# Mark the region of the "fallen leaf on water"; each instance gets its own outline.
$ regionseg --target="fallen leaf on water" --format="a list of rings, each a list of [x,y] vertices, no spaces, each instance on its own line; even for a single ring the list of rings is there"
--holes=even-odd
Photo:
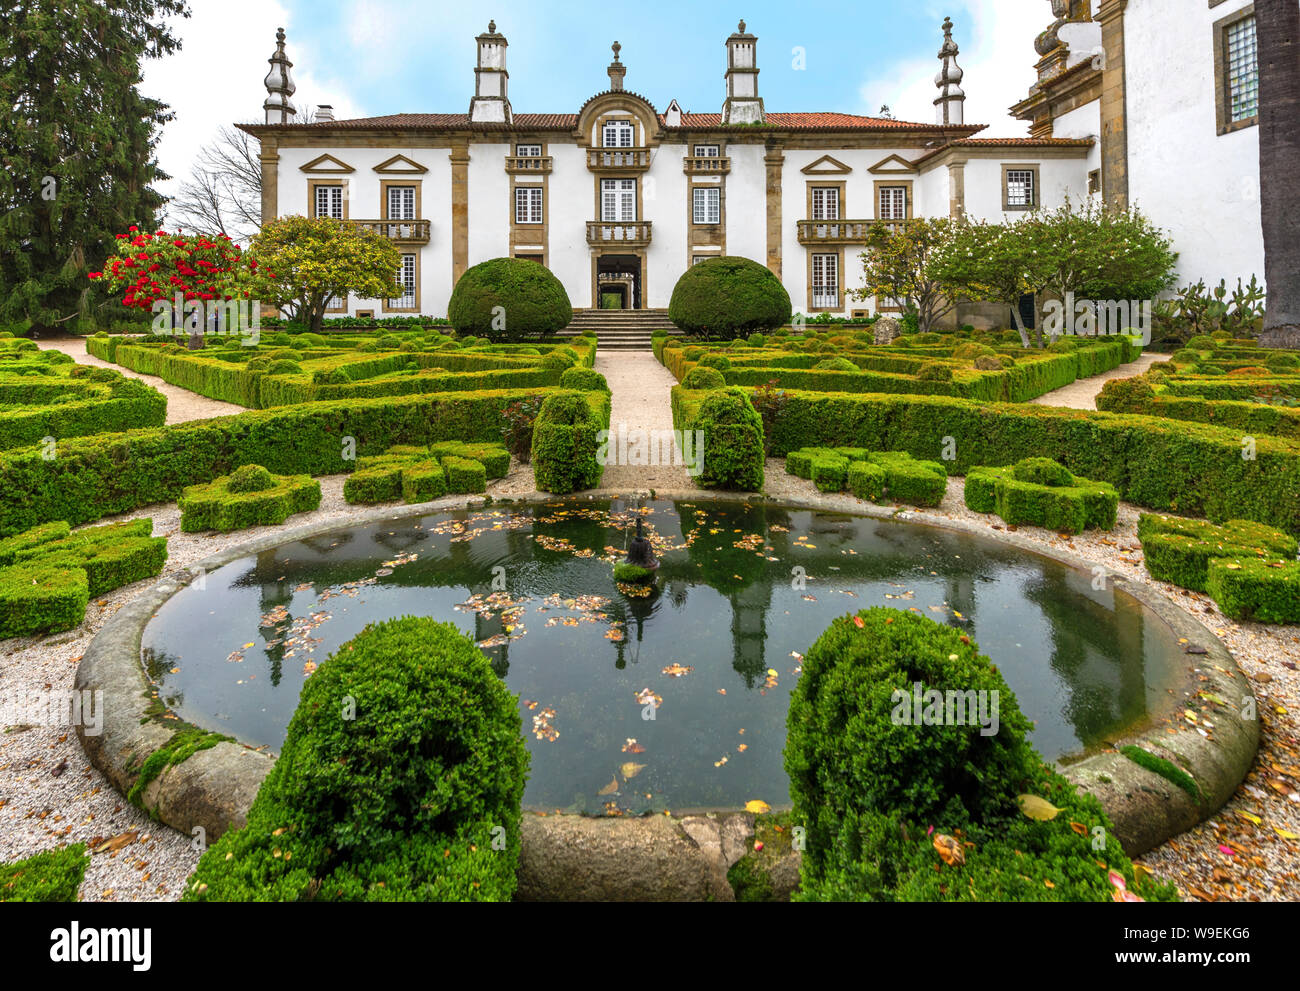
[[[646,748],[638,743],[636,739],[632,738],[628,738],[621,750],[626,753],[640,754],[645,752]]]
[[[598,796],[605,796],[617,793],[618,789],[618,782],[616,776],[608,785],[598,791]]]
[[[965,853],[960,843],[952,837],[944,834],[936,834],[933,839],[933,846],[938,852],[944,863],[950,866],[965,864]]]
[[[1039,796],[1025,794],[1017,797],[1022,811],[1027,817],[1040,821],[1052,821],[1062,810]]]
[[[765,802],[761,800],[751,800],[745,804],[745,811],[756,814],[764,814],[770,811],[770,806]]]
[[[621,765],[620,770],[626,780],[630,780],[636,776],[644,769],[646,765],[628,762]]]

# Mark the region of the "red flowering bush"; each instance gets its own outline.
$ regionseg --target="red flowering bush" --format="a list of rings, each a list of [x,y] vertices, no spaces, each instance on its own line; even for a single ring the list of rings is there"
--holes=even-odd
[[[127,234],[117,234],[117,252],[106,261],[104,271],[89,273],[91,280],[101,280],[114,292],[121,291],[123,306],[149,311],[159,299],[171,302],[179,293],[183,301],[223,301],[237,298],[250,299],[258,283],[257,262],[248,257],[227,237],[165,232],[145,233],[133,225]]]

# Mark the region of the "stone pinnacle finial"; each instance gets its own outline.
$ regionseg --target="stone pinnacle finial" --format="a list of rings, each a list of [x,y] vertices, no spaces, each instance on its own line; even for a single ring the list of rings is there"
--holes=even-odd
[[[739,22],[738,29],[739,33],[743,34],[746,33],[746,23],[742,18]]]
[[[488,31],[491,35],[496,33],[496,25],[494,19],[489,22]]]
[[[950,42],[952,39],[952,35],[953,23],[950,17],[946,17],[942,27],[944,32],[945,40]]]
[[[280,48],[283,48],[286,40],[286,34],[284,28],[278,28],[276,33],[277,43]]]
[[[614,61],[617,62],[620,60],[621,44],[616,40],[611,47],[614,55]]]

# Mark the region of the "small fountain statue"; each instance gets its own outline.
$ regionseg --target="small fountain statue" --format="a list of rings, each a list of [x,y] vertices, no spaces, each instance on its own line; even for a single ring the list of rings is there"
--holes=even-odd
[[[626,563],[652,571],[657,570],[660,565],[659,560],[655,557],[651,541],[644,536],[643,517],[637,516],[636,534],[629,544],[626,557]]]

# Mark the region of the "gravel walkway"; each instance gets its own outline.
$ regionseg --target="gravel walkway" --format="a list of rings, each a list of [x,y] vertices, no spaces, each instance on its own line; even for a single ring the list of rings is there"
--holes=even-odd
[[[648,351],[623,352],[606,350],[597,352],[595,370],[604,375],[612,390],[611,436],[617,438],[624,429],[630,438],[633,431],[653,431],[652,436],[665,437],[673,430],[670,389],[678,383],[671,373]],[[680,449],[676,449],[676,463],[644,466],[616,462],[622,459],[611,445],[610,455],[613,460],[605,469],[602,484],[604,488],[626,491],[635,490],[679,490],[695,486],[681,462]]]
[[[168,383],[156,376],[141,374],[103,360],[87,353],[85,339],[80,337],[42,339],[36,342],[44,349],[58,350],[69,355],[80,364],[114,369],[127,377],[138,379],[161,392],[167,399],[166,424],[173,424],[236,414],[247,411],[241,406],[208,398]]]
[[[1033,404],[1089,410],[1096,410],[1095,401],[1107,381],[1136,377],[1146,372],[1153,364],[1169,360],[1169,356],[1164,354],[1144,353],[1135,361],[1121,366],[1103,374],[1079,380],[1069,385],[1048,393],[1034,400]]]
[[[1205,624],[1229,650],[1251,682],[1261,720],[1261,742],[1256,764],[1233,798],[1213,818],[1139,858],[1139,862],[1161,878],[1175,883],[1186,899],[1209,901],[1300,901],[1300,701],[1300,627],[1235,622],[1221,615],[1209,597],[1154,580],[1146,572],[1136,528],[1141,509],[1121,502],[1116,530],[1066,537],[1035,527],[1017,527],[1017,535],[1102,565],[1131,582],[1147,585]],[[909,518],[936,519],[995,538],[1007,528],[998,517],[974,513],[964,506],[964,479],[953,478],[941,507],[908,511]],[[829,504],[849,511],[864,504],[850,495],[825,497],[808,481],[787,474],[782,460],[768,459],[765,492],[770,497],[823,498]]]

